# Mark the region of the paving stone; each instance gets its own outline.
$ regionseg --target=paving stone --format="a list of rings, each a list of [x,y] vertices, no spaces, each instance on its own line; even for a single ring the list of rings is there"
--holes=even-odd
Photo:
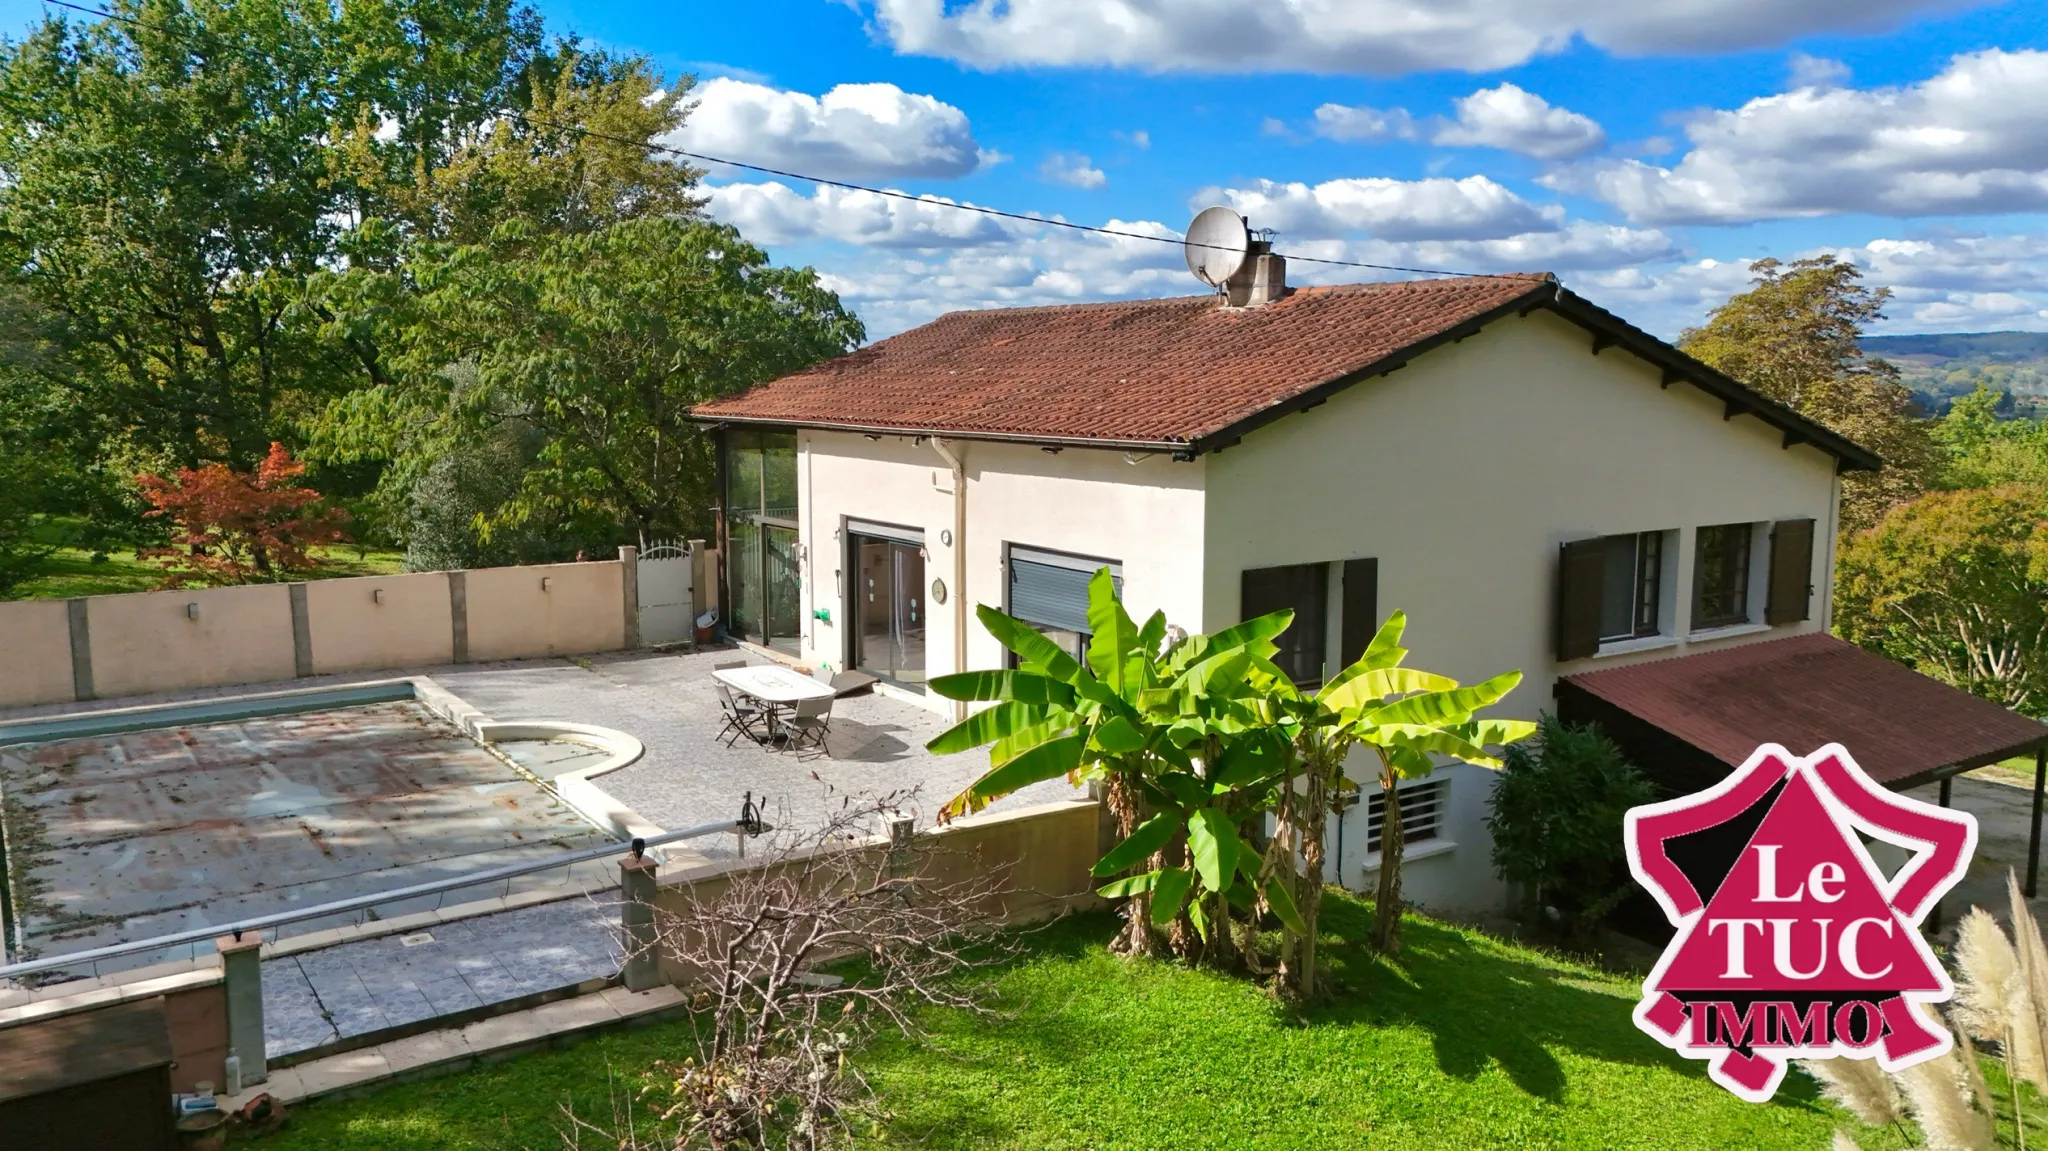
[[[395,1075],[402,1075],[410,1071],[467,1058],[472,1053],[459,1032],[442,1030],[385,1043],[379,1047],[391,1072]]]
[[[382,1050],[372,1047],[308,1062],[293,1069],[298,1073],[302,1098],[315,1098],[321,1095],[363,1086],[391,1076],[392,1071]]]

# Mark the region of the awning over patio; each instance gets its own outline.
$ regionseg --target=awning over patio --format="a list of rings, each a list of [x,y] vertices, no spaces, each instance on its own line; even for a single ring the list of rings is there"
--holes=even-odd
[[[1893,790],[1905,790],[2028,752],[2036,753],[2036,787],[2028,886],[2030,895],[2040,839],[2043,749],[2048,749],[2048,726],[1953,688],[1825,634],[1811,634],[1565,676],[1556,684],[1557,714],[1566,720],[1598,722],[1657,783],[1677,793],[1699,790],[1721,779],[1764,742],[1775,742],[1800,755],[1838,741],[1874,780]]]

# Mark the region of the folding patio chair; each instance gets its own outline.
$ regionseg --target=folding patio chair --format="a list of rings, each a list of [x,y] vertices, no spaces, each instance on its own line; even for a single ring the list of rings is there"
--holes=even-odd
[[[721,682],[713,682],[723,717],[723,725],[714,738],[723,738],[727,747],[732,747],[741,736],[759,741],[760,737],[755,727],[766,719],[766,712],[753,702],[736,696],[728,685]]]
[[[800,751],[809,747],[830,756],[826,741],[830,733],[830,715],[835,697],[825,696],[817,698],[796,701],[793,715],[782,724],[787,737],[783,750]]]

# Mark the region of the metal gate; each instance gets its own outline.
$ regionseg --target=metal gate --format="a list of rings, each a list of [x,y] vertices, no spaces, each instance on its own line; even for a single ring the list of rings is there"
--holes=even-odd
[[[693,606],[692,561],[687,547],[678,543],[656,541],[641,554],[638,561],[638,609],[641,643],[648,646],[680,642],[691,639],[693,630]]]

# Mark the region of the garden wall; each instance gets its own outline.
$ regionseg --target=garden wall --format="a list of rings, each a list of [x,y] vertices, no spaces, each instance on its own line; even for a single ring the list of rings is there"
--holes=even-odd
[[[923,874],[936,883],[958,882],[990,870],[1007,867],[1006,893],[983,910],[994,922],[1024,923],[1101,905],[1090,868],[1116,841],[1113,824],[1103,805],[1092,800],[1069,800],[1033,806],[1010,812],[972,817],[919,835],[922,845],[933,849]],[[693,900],[716,897],[735,876],[762,865],[741,864],[686,867],[656,875],[654,896],[655,916],[684,914]],[[688,986],[694,974],[662,954],[659,975],[663,982]],[[888,840],[879,837],[845,849],[872,853],[879,859],[889,851]]]
[[[68,701],[74,699],[67,605],[61,601],[0,602],[0,702],[26,705]]]
[[[83,597],[73,600],[0,603],[0,708],[284,680],[338,672],[403,669],[480,660],[532,658],[619,650],[637,644],[636,550],[624,547],[618,560]]]

